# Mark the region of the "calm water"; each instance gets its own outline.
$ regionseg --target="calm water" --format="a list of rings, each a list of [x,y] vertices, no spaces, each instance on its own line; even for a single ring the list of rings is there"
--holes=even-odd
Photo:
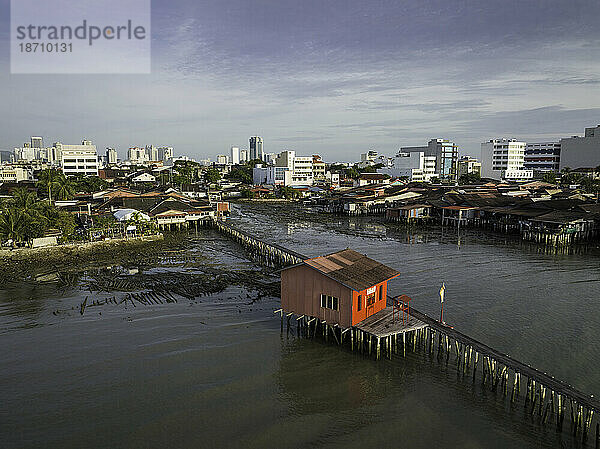
[[[275,280],[247,259],[243,250],[208,230],[189,237],[186,251],[165,255],[163,263],[142,267],[111,268],[120,279],[131,279],[128,291],[143,289],[169,278],[170,285],[191,285],[221,272],[229,273],[229,286],[219,293],[188,298],[177,296],[179,302],[145,306],[129,302],[88,307],[82,316],[78,308],[85,297],[101,301],[109,297],[122,298],[128,293],[118,288],[100,292],[93,289],[99,273],[82,273],[72,282],[27,282],[0,291],[0,439],[2,447],[102,448],[173,447],[458,447],[463,448],[582,447],[579,443],[525,413],[522,401],[511,407],[502,395],[483,390],[480,379],[459,376],[452,359],[448,366],[420,353],[378,362],[338,348],[280,333],[279,320],[272,314],[279,301],[246,281],[250,277],[263,286]],[[503,237],[436,229],[412,233],[364,219],[309,217],[283,209],[236,207],[234,221],[257,234],[306,254],[315,255],[351,247],[403,272],[391,285],[392,294],[409,293],[416,307],[435,316],[439,308],[437,292],[442,281],[447,285],[445,319],[462,331],[593,394],[599,395],[600,263],[596,249],[585,255],[553,255]]]

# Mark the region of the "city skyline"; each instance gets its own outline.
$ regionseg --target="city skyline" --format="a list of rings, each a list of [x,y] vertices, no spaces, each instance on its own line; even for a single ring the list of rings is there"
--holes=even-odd
[[[201,159],[225,152],[233,145],[243,148],[249,136],[263,136],[265,152],[277,152],[289,147],[305,154],[319,153],[328,160],[349,160],[370,148],[390,155],[402,146],[420,145],[432,138],[447,138],[457,143],[462,154],[480,155],[480,143],[493,138],[515,138],[526,141],[554,140],[574,135],[600,122],[599,63],[600,33],[594,23],[600,6],[593,2],[523,4],[519,2],[505,2],[498,6],[451,2],[432,2],[367,5],[358,2],[259,3],[232,2],[224,9],[221,2],[153,2],[153,73],[149,75],[8,75],[9,0],[2,0],[0,51],[2,107],[5,119],[0,149],[11,151],[31,135],[43,135],[45,142],[92,140],[101,148],[116,147],[121,152],[142,142],[173,146],[178,153]]]

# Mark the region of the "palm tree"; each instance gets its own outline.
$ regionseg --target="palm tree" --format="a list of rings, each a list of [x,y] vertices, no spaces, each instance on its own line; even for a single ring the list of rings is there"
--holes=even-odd
[[[13,248],[15,242],[19,242],[25,240],[26,226],[23,213],[19,210],[15,208],[3,208],[0,212],[0,237],[4,240],[13,239]]]
[[[64,178],[64,174],[56,169],[47,169],[40,172],[39,177],[38,186],[47,189],[49,202],[52,203],[52,188],[56,187],[61,177]]]
[[[62,174],[58,178],[56,184],[56,195],[57,199],[62,200],[66,200],[71,199],[74,195],[75,191],[75,187],[72,181],[68,178]]]

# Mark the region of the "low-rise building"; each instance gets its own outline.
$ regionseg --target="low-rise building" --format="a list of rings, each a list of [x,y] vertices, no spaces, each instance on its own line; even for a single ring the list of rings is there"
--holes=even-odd
[[[0,165],[0,183],[9,182],[16,182],[29,181],[34,179],[33,176],[32,171],[28,169],[11,165]]]

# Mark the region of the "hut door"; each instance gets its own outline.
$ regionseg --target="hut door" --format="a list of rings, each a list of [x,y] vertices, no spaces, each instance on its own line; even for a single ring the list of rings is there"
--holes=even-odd
[[[375,297],[375,293],[372,293],[366,297],[366,315],[367,317],[373,314],[374,312]]]

